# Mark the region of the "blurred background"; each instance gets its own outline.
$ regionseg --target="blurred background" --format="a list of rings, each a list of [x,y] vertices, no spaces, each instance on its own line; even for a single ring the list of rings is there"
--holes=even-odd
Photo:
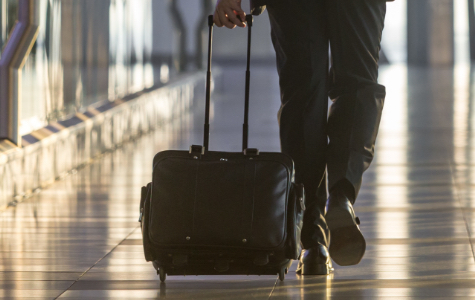
[[[76,112],[87,106],[104,99],[113,100],[155,85],[164,84],[181,73],[203,69],[207,31],[204,17],[214,10],[215,0],[91,0],[83,1],[63,0],[37,0],[37,21],[39,25],[39,34],[22,70],[20,135],[24,135],[47,124]],[[473,1],[459,0],[420,0],[416,1],[398,0],[388,4],[387,20],[382,43],[383,49],[382,63],[396,65],[415,64],[430,64],[448,66],[455,64],[466,64],[470,62],[469,17],[469,8]],[[245,30],[217,29],[214,56],[216,64],[242,63],[245,58]],[[270,38],[270,29],[267,13],[255,18],[253,56],[254,63],[274,64],[275,56]],[[0,47],[4,45],[17,18],[19,1],[14,0],[1,0],[1,14]],[[247,1],[243,1],[244,10],[249,10]]]

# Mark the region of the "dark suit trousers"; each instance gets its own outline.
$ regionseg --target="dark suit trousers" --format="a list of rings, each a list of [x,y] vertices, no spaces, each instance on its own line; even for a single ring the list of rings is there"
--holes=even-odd
[[[323,216],[327,195],[327,176],[330,190],[338,183],[349,187],[349,196],[353,201],[358,194],[361,184],[363,172],[369,167],[374,155],[374,147],[380,121],[385,95],[385,87],[377,83],[380,44],[386,9],[386,0],[273,0],[267,2],[272,31],[272,39],[276,53],[282,104],[278,116],[282,151],[290,155],[294,160],[296,168],[296,181],[304,184],[307,197],[307,206],[302,233],[302,241],[304,248],[313,247],[316,243],[329,244],[329,232]],[[331,68],[329,72],[329,44],[331,49]],[[328,112],[328,96],[333,102]]]

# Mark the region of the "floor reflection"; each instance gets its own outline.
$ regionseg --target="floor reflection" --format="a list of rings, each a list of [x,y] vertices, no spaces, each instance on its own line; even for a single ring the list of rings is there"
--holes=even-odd
[[[327,300],[332,298],[334,291],[332,291],[333,278],[333,274],[326,276],[301,276],[297,275],[288,279],[283,282],[278,282],[272,294],[272,299],[291,299],[310,300],[308,299],[317,300]]]

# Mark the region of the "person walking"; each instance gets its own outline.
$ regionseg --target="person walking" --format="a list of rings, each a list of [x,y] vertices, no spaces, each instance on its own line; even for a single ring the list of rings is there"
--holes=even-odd
[[[271,35],[276,55],[281,97],[281,107],[278,114],[280,130],[281,150],[293,158],[296,170],[296,182],[303,183],[306,191],[306,208],[301,238],[303,249],[297,270],[302,275],[325,275],[333,271],[331,259],[341,267],[360,263],[366,248],[366,242],[359,228],[360,221],[355,215],[353,207],[361,186],[363,172],[368,169],[374,156],[374,149],[386,93],[385,87],[377,83],[380,46],[386,11],[386,0],[264,0],[270,17]],[[218,0],[214,14],[215,24],[220,27],[244,27],[245,13],[241,7],[241,0]],[[328,98],[333,102],[328,111]],[[327,181],[329,194],[327,199]]]

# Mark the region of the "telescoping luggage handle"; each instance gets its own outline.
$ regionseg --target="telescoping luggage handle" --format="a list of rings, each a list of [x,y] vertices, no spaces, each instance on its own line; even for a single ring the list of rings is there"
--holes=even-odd
[[[207,69],[206,90],[206,110],[205,115],[204,136],[204,140],[203,145],[205,150],[209,149],[209,136],[210,126],[209,122],[210,114],[211,85],[211,67],[212,53],[213,31],[213,27],[214,25],[213,14],[208,17],[209,34],[208,49],[208,65]],[[248,27],[248,34],[247,57],[246,79],[245,92],[245,109],[244,113],[243,134],[242,147],[244,152],[248,147],[248,132],[249,106],[250,84],[250,67],[251,45],[251,30],[253,23],[253,15],[247,15],[246,20]]]

